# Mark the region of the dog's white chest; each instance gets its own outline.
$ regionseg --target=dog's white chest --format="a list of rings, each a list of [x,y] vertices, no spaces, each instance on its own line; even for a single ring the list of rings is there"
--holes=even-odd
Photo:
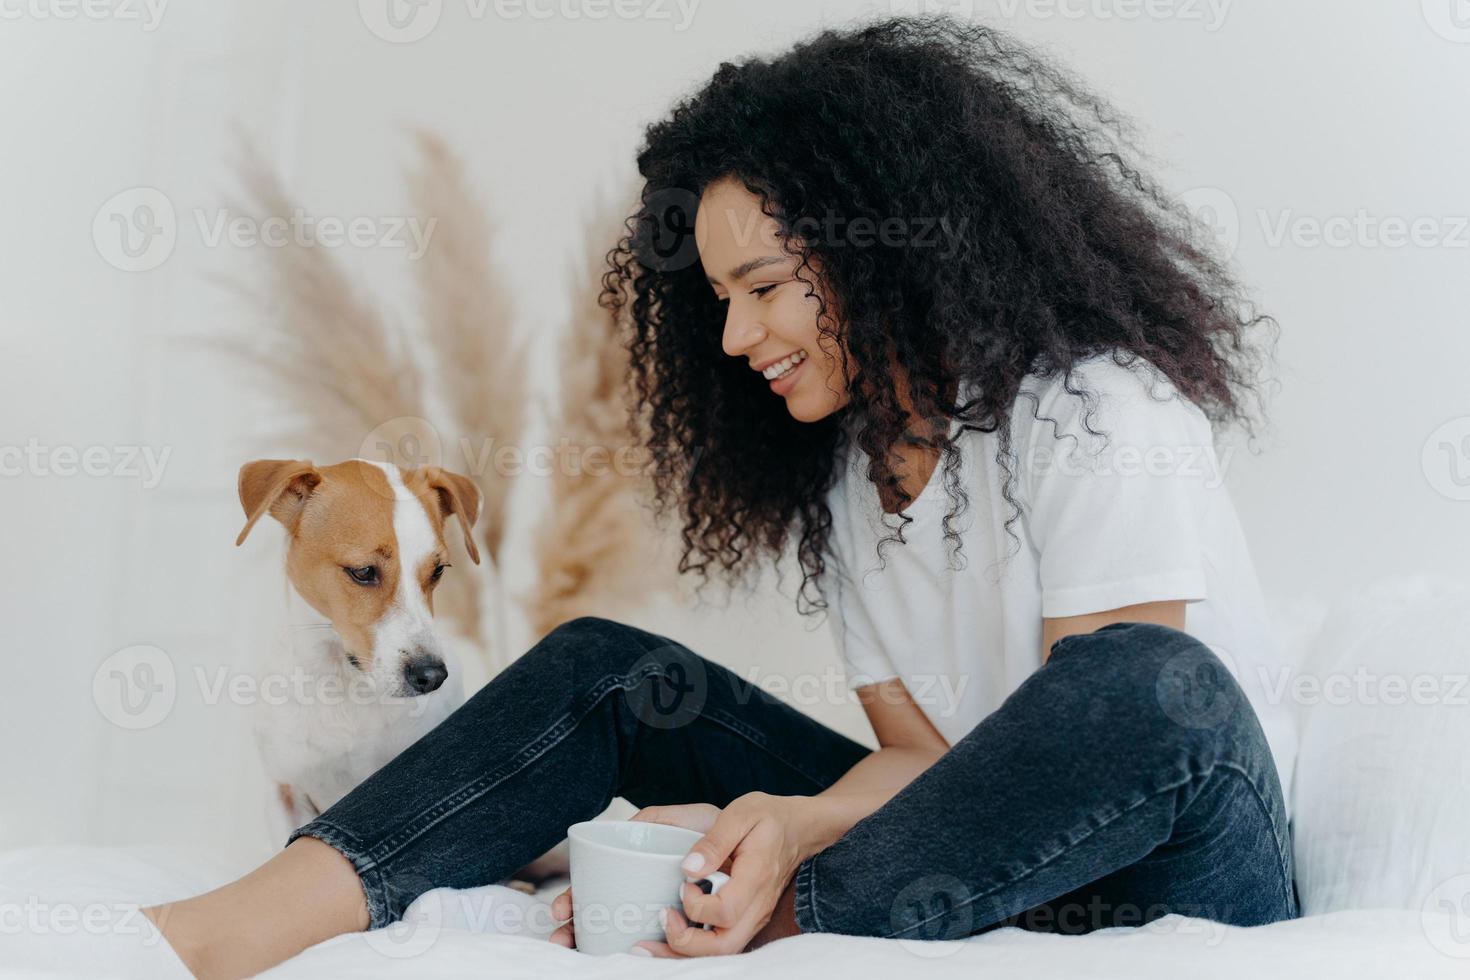
[[[267,663],[261,688],[277,691],[280,696],[263,696],[255,714],[255,739],[270,779],[306,797],[314,810],[325,810],[448,716],[463,702],[462,679],[455,664],[440,689],[418,697],[391,696],[376,688],[370,678],[353,668],[347,661],[335,632],[328,627],[310,628],[293,627]]]

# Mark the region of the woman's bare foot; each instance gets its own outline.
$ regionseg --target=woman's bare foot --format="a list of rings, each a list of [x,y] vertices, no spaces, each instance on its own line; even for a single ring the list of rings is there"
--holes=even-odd
[[[236,881],[199,896],[143,909],[190,971],[201,980],[232,980],[257,974],[322,941],[344,933],[367,929],[369,917],[362,885],[351,863],[338,850],[315,838],[300,837],[260,867]]]

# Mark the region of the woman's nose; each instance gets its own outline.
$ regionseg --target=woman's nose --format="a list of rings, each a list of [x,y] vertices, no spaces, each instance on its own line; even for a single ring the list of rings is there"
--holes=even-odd
[[[753,347],[765,339],[766,331],[760,325],[756,317],[736,309],[732,303],[727,316],[722,339],[723,350],[730,356],[737,356]]]

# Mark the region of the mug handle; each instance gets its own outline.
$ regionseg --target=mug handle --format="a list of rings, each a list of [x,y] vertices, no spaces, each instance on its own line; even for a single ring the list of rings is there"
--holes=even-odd
[[[711,895],[717,893],[721,887],[730,880],[727,874],[716,871],[693,882],[704,894]],[[711,926],[707,924],[700,924],[700,928],[706,931],[711,930]]]

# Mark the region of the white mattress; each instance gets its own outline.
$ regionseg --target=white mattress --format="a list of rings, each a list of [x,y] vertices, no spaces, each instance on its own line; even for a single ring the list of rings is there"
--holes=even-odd
[[[341,936],[310,949],[263,975],[278,980],[342,977],[426,980],[455,977],[729,977],[732,967],[774,975],[810,976],[839,969],[844,980],[902,977],[920,969],[924,977],[1007,978],[1115,977],[1136,980],[1240,980],[1244,977],[1426,978],[1470,976],[1466,944],[1456,944],[1448,911],[1354,910],[1252,928],[1240,928],[1174,915],[1136,929],[1112,929],[1072,938],[1007,928],[956,942],[922,942],[823,935],[797,936],[738,957],[653,961],[624,955],[600,958],[553,946],[536,933],[535,903],[561,890],[549,885],[535,899],[507,889],[478,890],[483,898],[518,915],[486,915],[482,922],[531,922],[532,934],[485,933],[463,928],[455,912],[457,895],[430,893],[408,917],[414,931],[394,936],[380,932]],[[119,848],[53,846],[0,852],[0,977],[92,977],[137,975],[131,959],[107,954],[108,936],[82,936],[54,927],[23,927],[24,921],[53,921],[55,909],[154,903],[214,888],[244,871],[197,852],[155,847]],[[20,908],[43,911],[22,917]]]

